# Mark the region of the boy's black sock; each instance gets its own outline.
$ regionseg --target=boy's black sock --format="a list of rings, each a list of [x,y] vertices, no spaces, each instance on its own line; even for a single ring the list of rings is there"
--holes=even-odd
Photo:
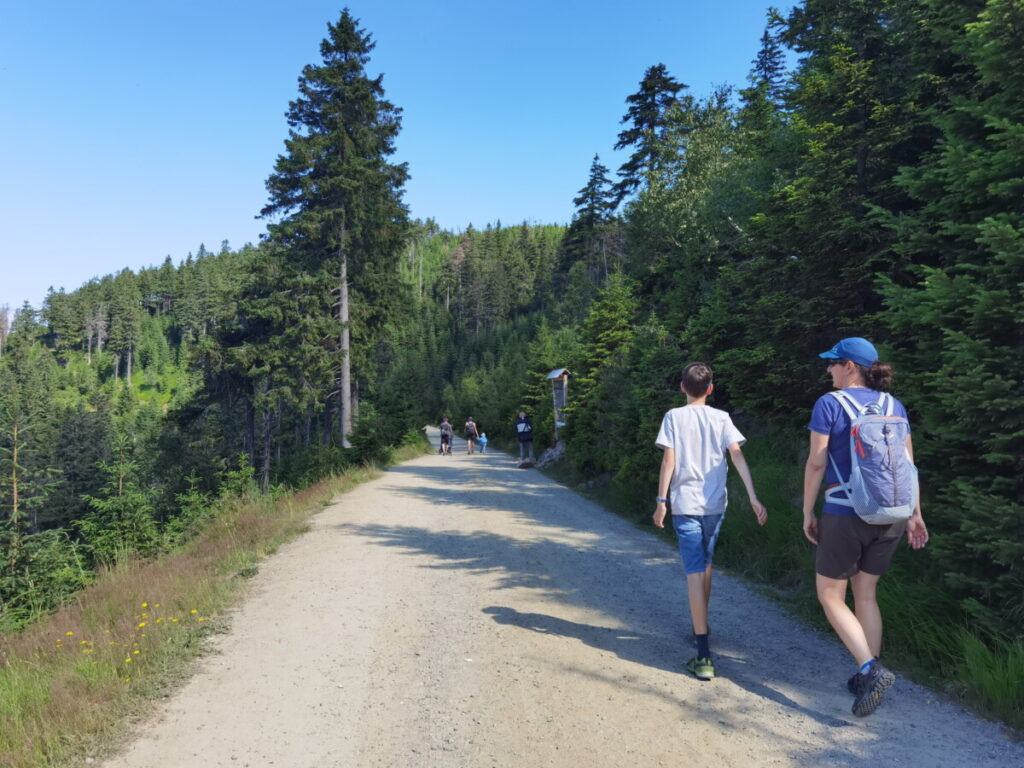
[[[694,635],[697,645],[697,650],[696,654],[698,658],[706,658],[710,657],[709,642],[709,638],[708,634],[696,634]]]

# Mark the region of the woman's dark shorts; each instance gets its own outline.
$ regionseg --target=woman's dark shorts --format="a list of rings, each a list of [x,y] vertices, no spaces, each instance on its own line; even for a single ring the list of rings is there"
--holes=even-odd
[[[873,525],[862,520],[858,517],[830,514],[821,514],[819,521],[819,541],[816,554],[816,573],[834,579],[847,579],[859,572],[880,576],[887,571],[897,547],[906,529],[907,521],[886,525]]]

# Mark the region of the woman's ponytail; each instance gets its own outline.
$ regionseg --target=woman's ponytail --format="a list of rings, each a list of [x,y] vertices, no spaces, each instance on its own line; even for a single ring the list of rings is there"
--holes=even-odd
[[[886,390],[891,386],[893,375],[892,368],[889,364],[879,361],[877,361],[869,367],[857,365],[863,375],[864,380],[868,387],[875,390]]]

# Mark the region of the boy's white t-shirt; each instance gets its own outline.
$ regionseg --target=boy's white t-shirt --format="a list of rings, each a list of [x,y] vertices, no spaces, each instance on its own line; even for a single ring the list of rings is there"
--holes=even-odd
[[[670,410],[665,414],[656,442],[659,447],[673,449],[675,454],[675,468],[670,486],[670,500],[673,514],[698,516],[724,514],[727,503],[727,472],[726,453],[729,445],[745,443],[745,438],[734,425],[727,412],[705,405],[689,405]]]

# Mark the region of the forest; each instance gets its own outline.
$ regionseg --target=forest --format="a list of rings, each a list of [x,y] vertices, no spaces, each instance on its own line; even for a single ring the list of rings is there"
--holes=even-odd
[[[652,512],[659,457],[654,441],[662,413],[680,404],[679,373],[687,362],[704,359],[716,370],[715,406],[729,411],[747,437],[751,468],[776,527],[763,535],[732,521],[726,563],[786,596],[807,596],[813,574],[800,533],[799,496],[810,408],[829,386],[818,354],[843,336],[868,336],[896,370],[894,392],[909,408],[931,543],[922,553],[900,552],[889,600],[907,613],[890,640],[906,663],[935,680],[964,674],[969,695],[1008,719],[1023,711],[1024,599],[1024,3],[1019,0],[804,0],[785,14],[770,8],[747,83],[699,95],[659,62],[641,73],[618,126],[607,126],[628,160],[611,170],[595,154],[568,223],[489,225],[453,232],[411,217],[401,197],[410,169],[393,159],[403,116],[371,69],[372,37],[347,10],[329,27],[320,62],[305,67],[287,114],[291,130],[267,180],[266,234],[256,246],[198,250],[181,261],[105,276],[69,292],[51,290],[41,307],[0,308],[0,630],[15,633],[68,600],[113,562],[152,558],[178,547],[206,524],[217,499],[247,488],[265,495],[300,488],[349,466],[387,461],[395,447],[422,441],[422,425],[473,415],[495,443],[510,442],[517,410],[531,414],[541,450],[555,443],[548,371],[565,366],[572,373],[560,477],[598,489],[622,513],[642,521]],[[1008,694],[961,668],[979,664],[1010,685]]]

